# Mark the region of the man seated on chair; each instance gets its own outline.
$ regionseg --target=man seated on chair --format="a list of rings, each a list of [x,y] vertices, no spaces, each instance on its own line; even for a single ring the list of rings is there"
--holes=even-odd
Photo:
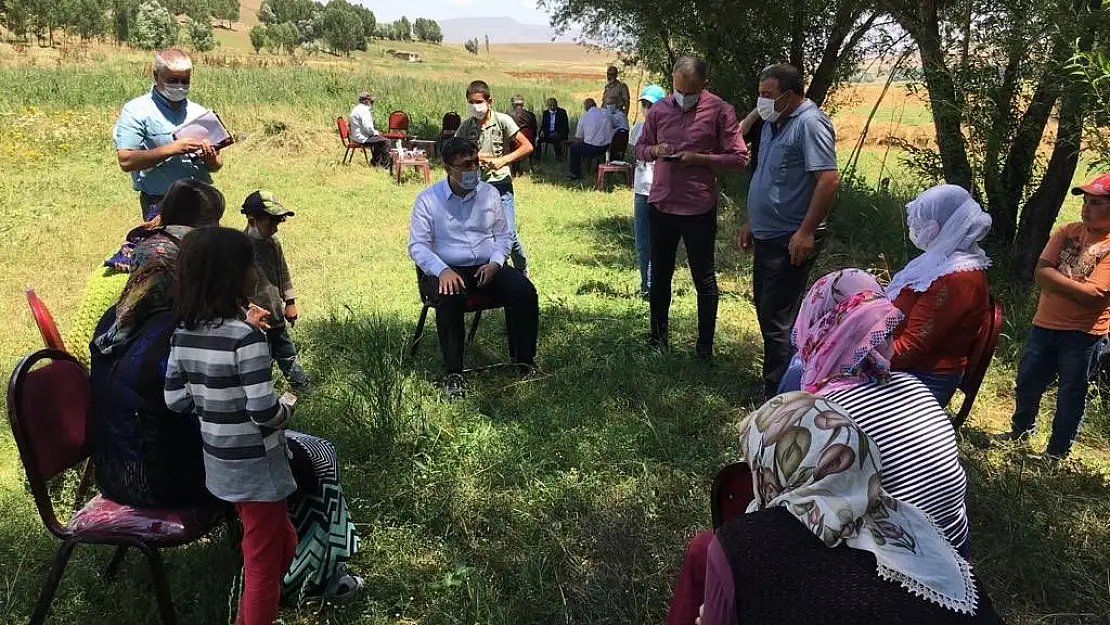
[[[624,131],[628,132],[630,128],[629,120],[626,113],[619,107],[618,97],[616,94],[612,94],[606,98],[604,105],[606,112],[609,116],[615,132]]]
[[[532,112],[525,108],[525,99],[519,94],[513,96],[510,101],[511,105],[511,110],[509,114],[517,124],[521,130],[529,128],[536,132],[538,128],[538,123],[535,116]]]
[[[470,296],[480,294],[505,307],[511,360],[524,374],[533,371],[538,331],[538,296],[534,286],[522,272],[504,265],[514,240],[497,188],[481,181],[478,144],[457,136],[444,142],[441,154],[448,177],[422,191],[415,200],[411,220],[409,254],[422,273],[421,292],[437,297],[436,326],[446,371],[444,393],[450,400],[464,396],[463,359],[465,344],[465,305]]]
[[[569,138],[569,118],[566,110],[558,106],[557,98],[549,98],[547,102],[547,109],[543,112],[542,119],[537,135],[539,144],[551,144],[554,148],[557,160],[561,162],[563,157],[563,142]],[[539,154],[542,160],[542,149]]]
[[[584,101],[584,114],[578,121],[575,141],[570,147],[569,170],[568,178],[572,180],[580,179],[582,175],[582,162],[584,158],[591,157],[606,158],[609,146],[615,132],[611,116],[601,109],[597,108],[595,100],[589,98]]]
[[[374,96],[368,92],[361,92],[358,97],[358,102],[352,110],[349,117],[350,133],[350,141],[364,146],[372,151],[374,164],[385,167],[390,166],[389,151],[389,140],[381,135],[374,125],[372,111]]]

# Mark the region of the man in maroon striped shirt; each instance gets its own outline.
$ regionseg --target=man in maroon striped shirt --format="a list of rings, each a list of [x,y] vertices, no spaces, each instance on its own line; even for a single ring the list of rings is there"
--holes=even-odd
[[[714,252],[717,229],[717,202],[716,171],[721,170],[740,170],[748,164],[749,156],[733,106],[706,90],[708,66],[706,62],[690,57],[680,57],[673,69],[674,92],[650,109],[635,149],[638,161],[656,162],[652,188],[649,196],[651,233],[651,344],[662,349],[668,348],[668,321],[676,254],[680,240],[684,242],[697,295],[698,323],[697,356],[707,361],[712,360],[719,295],[716,281]]]

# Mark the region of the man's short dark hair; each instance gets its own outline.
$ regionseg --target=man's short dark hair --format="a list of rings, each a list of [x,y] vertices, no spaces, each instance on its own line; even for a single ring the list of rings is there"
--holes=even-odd
[[[804,95],[804,83],[803,76],[800,70],[792,65],[784,63],[779,63],[767,67],[760,73],[759,80],[762,81],[772,79],[776,79],[782,92],[791,91],[799,95]]]
[[[453,137],[446,140],[443,144],[440,151],[442,160],[445,165],[453,165],[460,157],[477,154],[479,150],[478,144],[471,140],[460,137]]]
[[[186,178],[173,182],[162,199],[160,212],[162,226],[177,225],[196,227],[218,224],[225,211],[225,198],[219,190],[209,184]]]
[[[592,98],[588,98],[584,100],[584,106],[586,110],[587,110],[597,107],[596,101]]]
[[[616,66],[612,65],[610,65],[607,69],[607,74],[612,73],[619,74],[619,70]]]
[[[708,62],[691,56],[681,56],[676,61],[673,70],[674,73],[692,75],[702,80],[708,79]]]
[[[475,80],[468,85],[466,92],[467,98],[475,94],[482,94],[486,100],[491,100],[491,93],[488,85],[485,81]]]

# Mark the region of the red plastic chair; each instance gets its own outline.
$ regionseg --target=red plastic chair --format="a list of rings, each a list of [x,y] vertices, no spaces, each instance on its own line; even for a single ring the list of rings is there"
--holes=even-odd
[[[177,624],[168,583],[159,549],[188,543],[203,537],[222,519],[217,509],[195,508],[176,510],[136,509],[116,503],[98,495],[87,502],[65,523],[59,522],[49,493],[48,481],[81,464],[91,455],[88,433],[90,418],[91,389],[87,371],[73,356],[58,350],[44,349],[25,357],[16,366],[10,381],[7,396],[8,414],[13,434],[40,517],[48,530],[62,541],[30,620],[30,625],[40,625],[45,622],[59,583],[74,549],[80,543],[116,545],[117,549],[106,574],[111,578],[129,547],[138,548],[148,558],[163,624]],[[79,487],[76,497],[79,506],[86,496],[85,487]]]
[[[410,357],[415,354],[423,337],[429,310],[438,307],[438,281],[435,282],[435,289],[432,285],[433,277],[426,275],[417,267],[417,283],[423,305],[409,350]],[[467,338],[466,345],[472,344],[476,335],[483,311],[503,308],[503,306],[487,296],[480,294],[471,294],[465,304],[464,313],[473,313],[474,315]]]
[[[965,374],[958,387],[964,394],[963,402],[953,422],[954,429],[958,430],[967,420],[995,351],[1003,325],[1003,304],[991,296],[988,315],[971,349]]]
[[[31,309],[36,323],[46,347],[60,351],[66,351],[62,338],[55,322],[49,310],[31,287],[26,287],[25,292],[26,298]]]
[[[713,483],[711,495],[711,505],[712,523],[715,530],[725,523],[744,514],[748,506],[754,497],[750,466],[743,462],[734,462],[722,468],[717,474]]]
[[[442,127],[439,139],[442,141],[454,136],[461,124],[461,116],[456,112],[452,111],[445,114],[442,120]]]
[[[388,118],[388,123],[387,132],[382,133],[382,136],[391,140],[402,140],[408,138],[408,133],[410,122],[409,116],[404,112],[399,110],[391,112]]]
[[[342,146],[346,149],[342,162],[345,166],[353,161],[355,151],[360,150],[362,151],[368,165],[370,164],[369,154],[365,145],[350,141],[350,135],[348,119],[342,116],[337,116],[336,122]]]

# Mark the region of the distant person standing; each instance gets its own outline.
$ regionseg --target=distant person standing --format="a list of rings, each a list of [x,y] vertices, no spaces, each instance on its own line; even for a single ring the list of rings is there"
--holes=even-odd
[[[719,296],[715,273],[715,244],[717,228],[716,170],[741,170],[750,159],[733,107],[706,89],[708,67],[706,61],[681,56],[675,64],[672,75],[675,92],[650,108],[635,149],[637,160],[655,164],[649,197],[651,241],[651,344],[667,350],[672,281],[679,242],[684,242],[697,295],[698,323],[697,356],[707,362],[712,360]]]
[[[604,89],[602,101],[607,104],[612,96],[617,107],[627,116],[630,109],[630,94],[628,86],[623,82],[618,79],[619,71],[616,66],[609,66],[607,69],[607,83]]]
[[[174,139],[172,135],[174,128],[206,112],[204,107],[188,99],[191,84],[192,62],[188,55],[180,49],[171,48],[159,52],[155,57],[153,67],[153,87],[151,91],[125,104],[114,127],[114,143],[120,168],[131,174],[133,187],[138,192],[143,219],[149,221],[158,215],[158,205],[172,183],[183,178],[211,184],[211,173],[219,170],[223,165],[221,155],[209,142],[190,138]]]
[[[505,213],[514,238],[510,256],[514,267],[527,274],[527,258],[518,235],[513,184],[510,166],[531,154],[533,147],[530,141],[520,133],[520,128],[511,116],[492,110],[493,100],[489,86],[483,81],[478,80],[470,83],[466,92],[469,114],[461,123],[455,136],[477,143],[480,149],[479,158],[485,181],[495,187],[500,194]]]
[[[364,146],[372,150],[373,164],[388,168],[391,164],[389,156],[390,145],[388,139],[381,135],[380,131],[376,129],[373,119],[373,110],[374,96],[369,92],[363,92],[359,93],[357,103],[349,115],[350,135],[350,141]]]
[[[538,144],[552,144],[558,161],[562,161],[563,155],[563,144],[569,137],[569,117],[566,110],[560,107],[556,98],[550,98],[547,102],[547,109],[543,112],[542,119],[538,134]]]
[[[791,65],[779,64],[765,68],[760,77],[757,113],[764,121],[759,147],[757,168],[751,180],[747,201],[747,220],[736,237],[742,250],[753,250],[753,291],[758,319],[764,343],[763,385],[767,399],[776,395],[781,379],[787,370],[793,349],[790,338],[812,267],[824,244],[825,220],[833,205],[839,185],[835,147],[835,133],[830,119],[815,103],[805,98],[801,71]]]
[[[650,209],[649,198],[655,163],[637,159],[635,164],[634,183],[634,210],[633,219],[635,243],[641,280],[640,287],[641,296],[646,299],[650,297],[651,278],[650,277],[651,260]],[[646,112],[655,104],[666,97],[666,92],[658,85],[649,85],[642,90],[639,97],[640,108]],[[634,146],[642,133],[644,121],[640,120],[632,128],[630,134],[630,143]]]
[[[587,98],[583,104],[584,113],[578,121],[575,141],[570,147],[568,179],[577,180],[582,177],[582,162],[585,157],[606,155],[615,131],[610,115],[596,106],[596,102],[591,98]]]

